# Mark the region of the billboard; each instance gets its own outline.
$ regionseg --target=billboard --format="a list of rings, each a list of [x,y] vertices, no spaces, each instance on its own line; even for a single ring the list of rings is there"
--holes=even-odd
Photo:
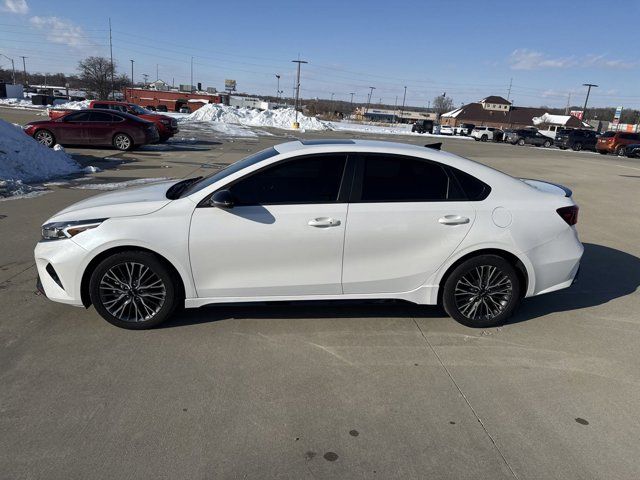
[[[236,80],[229,79],[225,79],[225,90],[232,91],[236,91]]]
[[[579,110],[572,110],[571,112],[570,110],[570,115],[582,120],[584,112],[585,111]]]
[[[622,106],[618,106],[615,111],[614,118],[612,122],[615,125],[619,124],[623,108]]]

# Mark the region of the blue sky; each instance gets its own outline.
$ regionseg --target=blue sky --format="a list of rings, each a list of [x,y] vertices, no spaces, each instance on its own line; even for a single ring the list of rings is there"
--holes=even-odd
[[[321,1],[236,0],[228,2],[140,0],[79,1],[73,0],[0,0],[0,53],[16,59],[16,67],[22,68],[21,54],[27,56],[28,71],[74,72],[78,60],[89,55],[108,55],[108,17],[112,18],[114,57],[121,72],[130,74],[130,59],[135,59],[134,74],[138,82],[144,72],[155,81],[157,64],[160,78],[171,83],[189,83],[191,55],[194,59],[194,81],[222,89],[225,78],[237,79],[239,91],[261,94],[276,94],[276,74],[281,74],[281,89],[290,97],[295,67],[291,60],[300,57],[311,62],[302,69],[301,96],[346,99],[355,91],[355,101],[365,101],[369,86],[376,87],[373,98],[391,104],[407,90],[407,104],[421,106],[445,91],[457,105],[493,94],[506,96],[512,78],[511,99],[518,105],[565,107],[569,93],[573,105],[582,105],[585,94],[583,83],[597,83],[588,103],[594,106],[622,105],[628,108],[640,108],[640,27],[640,0],[616,0],[614,12],[601,1],[426,1]],[[0,65],[7,69],[11,62],[0,56]]]

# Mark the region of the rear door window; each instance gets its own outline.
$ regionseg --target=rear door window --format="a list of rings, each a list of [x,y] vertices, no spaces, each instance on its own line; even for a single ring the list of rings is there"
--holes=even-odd
[[[412,202],[445,201],[449,198],[450,180],[444,168],[436,163],[409,157],[381,154],[367,154],[362,157],[364,161],[361,187],[360,202]]]
[[[89,112],[77,112],[79,113],[74,113],[67,115],[64,119],[65,122],[84,122],[89,121]]]
[[[113,121],[113,116],[109,113],[105,112],[101,112],[95,111],[96,112],[91,112],[89,121],[94,122],[108,123]]]

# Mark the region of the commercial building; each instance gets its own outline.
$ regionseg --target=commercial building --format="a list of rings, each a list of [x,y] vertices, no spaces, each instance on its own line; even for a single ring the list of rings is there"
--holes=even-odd
[[[558,128],[591,128],[591,126],[570,115],[550,115],[544,108],[516,107],[509,101],[499,96],[488,96],[480,101],[467,104],[459,108],[441,115],[440,124],[454,127],[463,124],[473,124],[479,126],[488,126],[502,129],[511,128],[522,128],[534,126],[542,130],[554,130]]]
[[[358,107],[356,110],[354,115],[357,120],[391,123],[413,123],[419,120],[436,120],[436,114],[429,112],[395,109],[381,109],[371,108],[367,109],[363,107]]]

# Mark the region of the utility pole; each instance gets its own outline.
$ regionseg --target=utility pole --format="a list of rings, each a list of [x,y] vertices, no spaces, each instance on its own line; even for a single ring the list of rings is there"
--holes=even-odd
[[[512,80],[514,79],[510,78],[510,81],[508,91],[507,99],[508,101],[510,100],[510,96],[512,87]]]
[[[156,64],[156,81],[160,80],[159,79],[159,66],[160,65]]]
[[[3,54],[0,54],[2,56],[6,58],[11,61],[12,67],[12,81],[14,85],[15,83],[15,71],[14,60],[11,58]]]
[[[193,92],[193,56],[191,56],[191,65],[190,86],[190,91]]]
[[[395,99],[393,114],[393,121],[392,123],[396,124],[396,120],[397,114],[396,116],[397,110],[398,97],[396,94]]]
[[[331,93],[331,98],[330,107],[332,111],[335,111],[334,106],[334,99],[335,93]]]
[[[301,64],[307,64],[308,62],[303,60],[297,59],[299,60],[293,60],[292,63],[296,63],[297,65],[296,87],[294,108],[295,110],[295,122],[297,126],[298,120],[298,107],[300,87],[300,76]]]
[[[281,75],[279,74],[275,74],[275,76],[277,79],[277,85],[276,98],[277,102],[279,100],[280,88],[279,86],[280,82]]]
[[[583,109],[582,121],[586,122],[587,104],[589,97],[591,88],[594,87],[598,88],[598,85],[594,84],[586,83],[582,85],[588,87],[588,89]]]
[[[568,95],[567,105],[565,111],[565,115],[569,115],[570,107],[571,95],[570,91]]]
[[[131,79],[132,89],[134,85],[134,60],[132,59],[130,59],[131,65]]]
[[[401,113],[401,117],[403,117],[405,105],[406,99],[407,86],[404,86],[404,92],[402,106]]]
[[[148,80],[149,75],[147,74],[142,74],[145,88],[147,86]]]
[[[110,53],[111,87],[111,93],[112,99],[115,99],[114,90],[115,92],[114,75],[113,51],[112,46],[112,34],[111,23],[111,19],[109,16],[109,35]]]
[[[370,86],[370,94],[369,92],[367,104],[364,114],[368,113],[368,112],[370,105],[373,92],[376,88],[377,87]]]
[[[25,61],[27,57],[23,56],[20,57],[23,59],[23,83],[28,86],[28,82],[26,70],[26,63]]]

